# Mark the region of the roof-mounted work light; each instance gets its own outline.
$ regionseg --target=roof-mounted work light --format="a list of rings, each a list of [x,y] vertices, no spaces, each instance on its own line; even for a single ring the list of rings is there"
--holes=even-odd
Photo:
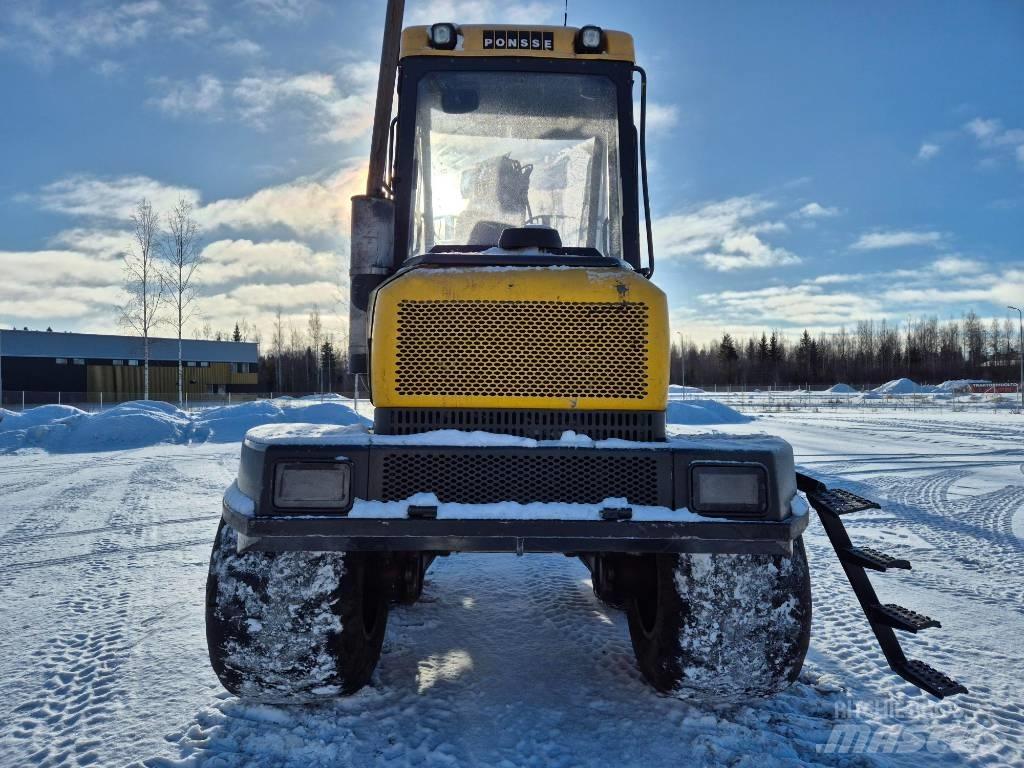
[[[451,50],[456,47],[457,39],[457,29],[455,25],[451,23],[435,23],[430,28],[430,40],[431,46],[437,49],[447,50]]]
[[[600,53],[604,51],[604,44],[605,40],[603,31],[599,26],[588,25],[581,28],[577,35],[575,48],[577,53]]]

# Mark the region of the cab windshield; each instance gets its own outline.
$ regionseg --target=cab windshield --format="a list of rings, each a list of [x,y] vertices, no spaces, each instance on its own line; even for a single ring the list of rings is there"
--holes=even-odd
[[[564,248],[593,248],[606,256],[622,258],[622,212],[616,88],[610,79],[597,75],[487,71],[427,73],[419,81],[416,113],[410,256],[448,245],[496,246],[503,228],[531,225],[550,226],[558,231]]]

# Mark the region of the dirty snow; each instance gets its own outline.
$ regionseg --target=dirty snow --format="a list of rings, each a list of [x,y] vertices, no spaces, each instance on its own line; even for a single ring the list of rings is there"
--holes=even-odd
[[[170,441],[142,448],[118,449],[111,442],[84,452],[22,450],[0,458],[0,766],[261,766],[622,766],[1014,766],[1024,764],[1024,698],[1018,682],[1024,621],[1024,419],[1012,413],[785,413],[716,429],[741,436],[771,432],[790,440],[805,471],[882,502],[885,509],[847,517],[853,539],[912,559],[914,571],[873,575],[880,596],[939,618],[944,628],[905,638],[909,653],[964,681],[972,693],[939,703],[889,673],[816,518],[805,535],[815,598],[811,650],[799,683],[777,698],[732,708],[681,702],[651,691],[636,671],[624,616],[594,599],[587,571],[578,561],[558,555],[456,555],[434,562],[421,603],[393,610],[380,666],[371,686],[353,697],[314,708],[242,704],[221,689],[207,662],[203,624],[204,582],[223,492],[235,476],[239,443]]]

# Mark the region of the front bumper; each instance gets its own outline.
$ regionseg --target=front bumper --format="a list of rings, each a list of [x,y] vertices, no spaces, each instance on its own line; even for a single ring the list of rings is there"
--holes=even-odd
[[[238,481],[225,496],[224,520],[238,532],[241,548],[271,551],[314,550],[374,551],[628,553],[676,552],[791,554],[793,541],[807,526],[806,504],[797,495],[791,449],[783,440],[761,437],[743,438],[709,435],[657,443],[596,442],[574,436],[564,441],[536,441],[518,437],[444,432],[402,437],[374,435],[361,430],[310,428],[303,438],[303,429],[252,431],[244,443]],[[701,516],[688,511],[690,466],[709,462],[757,464],[769,478],[766,508],[761,514]],[[300,513],[274,508],[272,483],[276,463],[327,459],[351,462],[354,505],[350,511],[304,510]],[[629,513],[606,514],[628,507]]]
[[[441,519],[314,517],[254,517],[241,513],[224,502],[224,518],[239,534],[240,548],[267,551],[428,551],[432,552],[585,553],[608,552],[631,553],[707,553],[791,555],[793,540],[805,530],[809,518],[804,510],[781,521],[742,521],[728,520],[670,521],[530,519]]]

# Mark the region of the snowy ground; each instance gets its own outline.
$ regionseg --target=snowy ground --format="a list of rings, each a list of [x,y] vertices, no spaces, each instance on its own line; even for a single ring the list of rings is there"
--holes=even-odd
[[[732,709],[693,706],[659,696],[643,684],[635,668],[624,617],[596,601],[581,563],[561,556],[456,555],[434,563],[422,603],[393,611],[375,685],[348,699],[322,708],[247,707],[223,692],[207,664],[202,614],[204,578],[222,491],[234,476],[238,443],[167,444],[121,451],[67,452],[29,448],[0,458],[0,766],[92,766],[549,765],[914,766],[923,764],[1012,766],[1024,764],[1024,697],[1019,684],[1024,624],[1024,419],[1010,413],[856,413],[842,412],[769,415],[749,423],[700,428],[742,433],[772,431],[791,441],[806,470],[886,503],[884,512],[862,513],[849,522],[854,539],[912,559],[914,571],[873,577],[882,597],[940,618],[944,627],[906,640],[909,652],[966,683],[972,694],[938,702],[887,673],[866,624],[816,520],[806,536],[814,582],[815,614],[811,652],[799,685],[775,699]]]

